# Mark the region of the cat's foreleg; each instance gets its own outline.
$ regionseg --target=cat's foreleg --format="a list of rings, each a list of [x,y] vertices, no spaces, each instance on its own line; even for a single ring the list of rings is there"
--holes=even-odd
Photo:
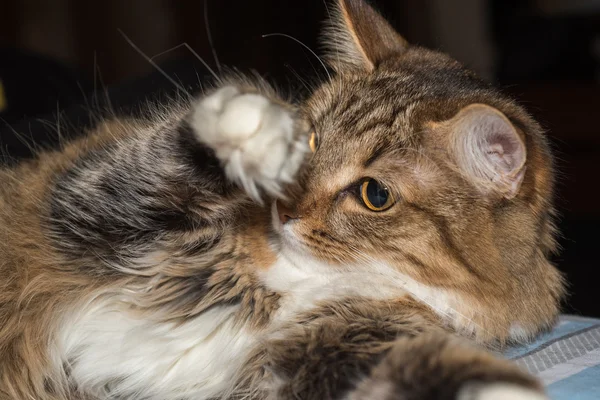
[[[278,338],[267,343],[262,359],[265,363],[263,369],[271,374],[270,379],[253,379],[259,382],[271,382],[263,398],[282,400],[309,399],[334,400],[495,400],[505,399],[524,400],[542,400],[546,398],[538,382],[509,361],[500,359],[469,341],[457,337],[437,326],[435,318],[427,315],[427,311],[407,304],[392,308],[387,304],[361,304],[355,301],[352,305],[346,304],[331,305],[316,313],[305,323],[292,325],[277,333]]]
[[[247,194],[257,200],[270,196],[281,196],[286,184],[291,182],[304,161],[308,150],[308,126],[295,108],[263,90],[245,83],[222,87],[188,105],[187,110],[172,112],[151,123],[121,119],[99,128],[91,135],[100,137],[98,146],[87,149],[77,161],[57,178],[51,194],[51,214],[48,224],[59,247],[77,259],[90,254],[100,255],[104,259],[116,252],[121,260],[127,260],[130,255],[138,255],[137,244],[146,249],[152,240],[171,233],[184,232],[192,227],[205,227],[207,244],[217,245],[220,230],[240,223],[236,219],[250,203]]]
[[[455,337],[438,333],[398,339],[382,361],[373,369],[369,377],[361,382],[356,390],[346,397],[347,400],[364,400],[377,398],[383,400],[435,399],[470,400],[542,400],[547,399],[537,381],[523,372],[508,361],[499,359],[489,353]]]

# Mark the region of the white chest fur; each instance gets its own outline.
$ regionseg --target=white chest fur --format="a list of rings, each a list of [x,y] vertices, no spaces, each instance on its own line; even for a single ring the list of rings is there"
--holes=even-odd
[[[57,362],[70,361],[71,377],[80,388],[101,398],[122,397],[132,399],[140,398],[161,400],[174,399],[196,399],[209,398],[221,394],[230,387],[232,378],[255,341],[254,337],[232,320],[238,306],[218,306],[181,325],[155,322],[147,319],[136,319],[118,309],[118,301],[109,298],[81,310],[78,315],[65,322],[58,338]]]
[[[312,309],[322,302],[340,300],[345,298],[358,297],[383,300],[401,297],[408,293],[402,284],[400,285],[384,273],[378,273],[373,267],[365,265],[348,265],[341,271],[334,266],[325,264],[296,252],[287,255],[284,251],[273,266],[263,273],[261,277],[266,286],[282,295],[282,302],[276,319],[285,323],[292,315]]]
[[[57,369],[69,362],[71,380],[82,390],[102,398],[123,397],[133,399],[198,399],[216,397],[231,389],[231,384],[247,355],[260,340],[261,332],[246,330],[243,325],[233,322],[238,306],[217,306],[195,318],[178,325],[150,320],[147,316],[138,318],[126,312],[118,297],[106,295],[79,309],[65,320],[57,337],[57,350],[54,356]],[[405,293],[396,285],[389,285],[389,277],[358,271],[333,272],[331,266],[321,265],[313,259],[291,264],[286,257],[281,258],[260,277],[266,285],[282,294],[282,304],[271,328],[276,329],[278,324],[289,320],[293,315],[313,308],[321,301],[339,299],[356,295],[376,298],[391,298]],[[304,265],[300,270],[296,265]]]
[[[449,317],[448,298],[442,293],[422,286],[383,264],[349,265],[342,271],[299,253],[287,254],[283,252],[273,266],[262,272],[260,277],[266,286],[282,295],[282,301],[270,329],[262,332],[251,331],[233,320],[239,306],[218,306],[180,325],[154,321],[147,317],[137,318],[123,311],[123,306],[118,297],[107,295],[80,309],[65,320],[57,338],[57,350],[54,357],[58,369],[68,361],[72,380],[84,391],[102,398],[124,397],[131,399],[200,399],[220,396],[227,391],[249,352],[270,331],[277,332],[278,324],[287,322],[296,314],[310,310],[322,302],[354,297],[377,299],[395,299],[410,294],[428,304],[442,315]]]
[[[384,263],[374,261],[362,264],[345,265],[342,271],[331,265],[324,264],[307,255],[302,251],[285,249],[275,265],[263,274],[262,279],[268,287],[282,294],[282,303],[276,319],[284,323],[294,314],[308,310],[327,300],[341,300],[345,298],[364,298],[378,300],[398,299],[408,295],[431,308],[444,322],[460,331],[470,334],[480,329],[472,320],[472,309],[467,305],[462,304],[460,298],[448,291],[440,288],[433,288],[418,282]]]

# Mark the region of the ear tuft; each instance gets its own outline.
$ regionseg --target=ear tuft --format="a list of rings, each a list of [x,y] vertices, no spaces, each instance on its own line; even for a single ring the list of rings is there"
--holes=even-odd
[[[496,192],[502,194],[506,198],[512,198],[517,195],[525,174],[526,148],[523,139],[506,116],[498,110],[490,106],[482,104],[473,104],[464,108],[450,121],[453,150],[457,163],[464,173],[481,189],[486,192]]]
[[[371,71],[382,61],[391,56],[404,52],[408,44],[391,26],[381,15],[364,0],[338,0],[328,25],[324,33],[324,43],[327,50],[326,59],[332,67],[339,70],[348,67],[362,70]]]

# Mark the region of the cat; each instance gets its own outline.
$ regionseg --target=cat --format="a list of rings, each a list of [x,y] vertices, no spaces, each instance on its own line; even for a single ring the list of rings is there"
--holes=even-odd
[[[148,117],[108,119],[79,139],[0,172],[0,399],[384,399],[545,399],[544,390],[537,380],[487,350],[530,338],[553,325],[563,296],[563,278],[549,261],[555,247],[552,155],[541,128],[522,108],[446,55],[408,44],[366,0],[338,0],[323,39],[329,49],[326,59],[333,74],[303,100],[287,101],[260,78],[227,77],[200,97],[147,109]]]

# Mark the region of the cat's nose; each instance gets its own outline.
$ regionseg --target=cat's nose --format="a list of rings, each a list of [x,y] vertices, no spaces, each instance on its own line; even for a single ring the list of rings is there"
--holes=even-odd
[[[291,220],[298,219],[299,217],[297,213],[283,204],[280,200],[276,200],[276,207],[279,218],[282,224],[284,224],[290,221]]]

